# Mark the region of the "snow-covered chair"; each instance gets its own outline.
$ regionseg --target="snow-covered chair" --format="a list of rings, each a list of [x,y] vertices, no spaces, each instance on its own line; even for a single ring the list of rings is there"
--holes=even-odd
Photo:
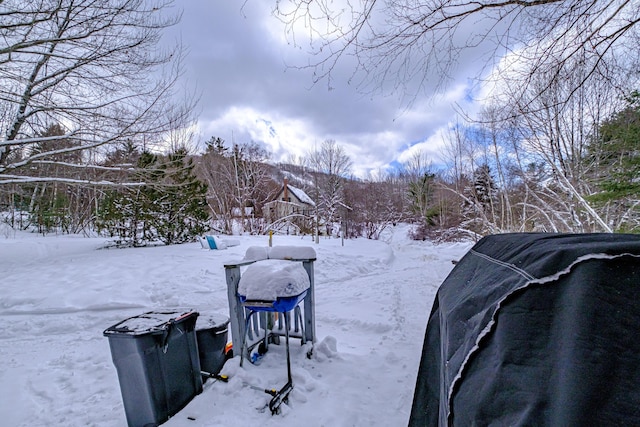
[[[285,336],[287,360],[287,383],[279,391],[271,393],[273,397],[269,405],[272,413],[276,413],[280,405],[287,397],[293,387],[290,362],[289,337],[300,338],[302,344],[315,341],[314,284],[313,263],[317,257],[313,248],[293,246],[277,246],[275,247],[250,247],[241,262],[225,265],[231,321],[232,341],[237,344],[241,343],[239,350],[242,364],[245,358],[253,362],[267,351],[270,342],[278,343],[281,336]],[[278,313],[277,320],[273,314]],[[246,267],[242,273],[241,267]]]
[[[199,240],[203,249],[222,250],[226,249],[230,247],[236,246],[240,244],[240,240],[230,239],[224,239],[218,236],[210,235],[206,235],[198,237],[198,241]]]

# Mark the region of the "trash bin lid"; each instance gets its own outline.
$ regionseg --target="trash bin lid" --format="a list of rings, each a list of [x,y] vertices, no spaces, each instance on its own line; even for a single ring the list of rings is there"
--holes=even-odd
[[[201,312],[196,322],[196,330],[205,330],[212,329],[215,331],[221,331],[227,328],[229,321],[229,317],[219,313],[211,312]]]
[[[143,314],[128,318],[109,328],[104,331],[104,335],[113,334],[121,334],[134,335],[159,333],[164,331],[168,324],[183,321],[193,316],[198,316],[199,313],[194,311],[152,311]]]

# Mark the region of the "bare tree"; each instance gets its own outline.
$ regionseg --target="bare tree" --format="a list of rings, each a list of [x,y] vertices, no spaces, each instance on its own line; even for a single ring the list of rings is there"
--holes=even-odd
[[[310,39],[310,49],[317,59],[307,66],[313,68],[315,79],[331,79],[339,61],[348,61],[355,66],[352,79],[373,90],[391,89],[414,95],[416,86],[422,89],[442,83],[449,77],[463,56],[479,50],[487,52],[487,64],[507,54],[512,71],[520,71],[518,79],[522,88],[527,88],[533,76],[555,70],[563,72],[572,70],[576,58],[587,58],[582,81],[574,82],[578,87],[596,73],[614,79],[629,70],[638,69],[637,24],[640,18],[636,2],[631,0],[597,1],[528,0],[480,1],[453,0],[371,0],[336,2],[329,0],[282,0],[277,2],[275,13],[286,25],[286,32],[296,45]],[[599,67],[599,63],[607,63],[607,68]]]
[[[378,239],[384,230],[402,219],[402,212],[398,205],[401,198],[394,197],[393,180],[389,177],[378,176],[373,179],[362,181],[350,181],[345,186],[345,192],[350,201],[350,205],[353,209],[345,213],[349,220],[349,224],[344,226],[347,236],[360,233],[369,239]]]
[[[327,229],[327,234],[331,235],[333,231],[333,225],[339,218],[339,212],[341,208],[345,203],[344,192],[344,179],[351,173],[352,161],[341,146],[337,144],[335,140],[328,139],[324,141],[319,149],[310,151],[307,155],[307,162],[312,169],[319,173],[315,175],[316,180],[315,184],[316,200],[320,214],[323,218]]]
[[[106,150],[99,149],[133,140],[147,150],[150,145],[163,142],[168,132],[186,125],[191,118],[193,104],[176,105],[171,100],[180,70],[181,46],[168,50],[156,49],[163,29],[177,23],[180,18],[169,13],[172,0],[39,0],[35,1],[5,0],[2,4],[0,32],[4,43],[0,50],[0,184],[53,181],[81,184],[109,185],[113,182],[92,176],[79,176],[71,171],[101,170],[96,163],[105,158]],[[35,163],[63,163],[67,173],[32,176],[30,166]],[[64,130],[63,135],[39,136],[52,124],[59,124]],[[62,160],[72,154],[73,161]],[[64,146],[55,142],[64,141]]]
[[[245,208],[251,208],[254,214],[258,208],[275,195],[268,192],[268,182],[270,181],[269,170],[266,164],[270,157],[270,153],[262,146],[254,142],[238,144],[234,145],[232,152],[233,178],[235,178],[236,190],[233,195],[236,197],[236,206],[240,207],[240,213],[243,231],[256,232],[260,231],[252,220],[252,217],[247,217]]]
[[[214,224],[218,227],[221,232],[231,234],[233,230],[232,218],[232,214],[235,203],[236,186],[234,176],[235,170],[230,166],[228,148],[224,146],[224,142],[221,138],[213,139],[217,141],[217,146],[212,145],[208,145],[207,151],[200,157],[197,166],[198,173],[201,177],[208,185],[207,201],[214,218]]]
[[[271,181],[267,162],[271,154],[262,146],[254,142],[235,144],[231,147],[227,147],[221,138],[211,138],[207,151],[201,158],[199,162],[199,173],[208,184],[208,202],[217,222],[225,233],[232,233],[234,215],[240,218],[243,231],[260,232],[259,227],[252,218],[246,215],[246,208],[251,208],[255,214],[269,200],[274,196],[274,187],[270,185]]]
[[[599,124],[619,103],[616,90],[612,89],[605,78],[584,79],[584,70],[577,65],[572,72],[557,70],[549,74],[540,74],[532,82],[531,88],[525,92],[505,86],[503,101],[505,122],[513,129],[517,129],[521,143],[528,155],[527,163],[543,164],[549,175],[546,185],[538,188],[556,201],[556,208],[563,211],[564,223],[569,225],[567,231],[611,231],[611,227],[586,199],[594,192],[587,179],[597,165],[585,162],[588,146],[597,136]],[[545,211],[549,206],[537,206]],[[537,196],[544,196],[539,190]],[[559,229],[566,229],[564,224]]]
[[[329,139],[324,141],[319,149],[314,149],[307,154],[307,162],[315,171],[328,175],[344,177],[351,173],[352,162],[341,146],[334,140]]]
[[[576,64],[572,72],[554,72],[536,75],[528,89],[523,91],[521,87],[512,87],[509,80],[494,91],[492,102],[485,108],[476,121],[465,125],[464,138],[451,138],[448,154],[459,170],[469,170],[463,165],[470,164],[474,169],[483,163],[491,166],[498,189],[496,204],[486,216],[498,231],[610,231],[611,227],[603,215],[588,201],[595,191],[589,180],[598,164],[586,156],[588,148],[597,136],[600,122],[619,104],[616,91],[604,77],[594,77],[585,82],[583,68]]]

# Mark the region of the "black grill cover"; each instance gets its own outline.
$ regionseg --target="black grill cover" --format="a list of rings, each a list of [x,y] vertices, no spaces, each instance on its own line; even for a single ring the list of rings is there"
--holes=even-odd
[[[606,234],[555,234],[528,233],[495,235],[483,238],[462,258],[440,287],[429,318],[410,419],[409,426],[605,426],[640,425],[640,235]]]

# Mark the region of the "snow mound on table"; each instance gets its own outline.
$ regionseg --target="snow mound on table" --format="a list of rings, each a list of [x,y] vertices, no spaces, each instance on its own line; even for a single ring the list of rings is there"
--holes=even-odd
[[[316,259],[316,252],[312,247],[304,246],[276,246],[272,247],[252,246],[247,249],[244,257],[244,261],[257,261],[269,259],[292,260],[297,260]]]
[[[269,257],[269,248],[264,246],[250,246],[247,250],[243,259],[245,261],[256,261],[267,260]]]
[[[265,260],[249,266],[241,277],[238,287],[238,293],[250,300],[257,300],[274,301],[279,297],[290,297],[298,295],[310,287],[310,283],[308,275],[301,263],[281,260]]]
[[[275,246],[270,248],[269,253],[269,259],[316,259],[316,254],[315,250],[311,247],[305,246]]]

